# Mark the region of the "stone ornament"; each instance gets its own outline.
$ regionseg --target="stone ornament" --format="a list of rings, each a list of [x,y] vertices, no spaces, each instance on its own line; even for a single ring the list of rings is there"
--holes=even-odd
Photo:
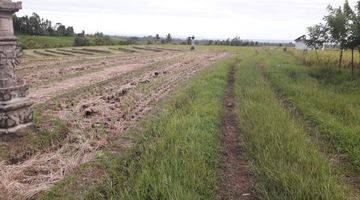
[[[31,109],[32,103],[26,96],[28,89],[28,85],[15,74],[15,67],[20,64],[21,50],[18,45],[17,40],[14,34],[12,15],[22,8],[21,2],[13,2],[9,0],[0,0],[0,138],[6,137],[7,138],[22,136],[29,132],[33,124],[32,122],[33,114]]]

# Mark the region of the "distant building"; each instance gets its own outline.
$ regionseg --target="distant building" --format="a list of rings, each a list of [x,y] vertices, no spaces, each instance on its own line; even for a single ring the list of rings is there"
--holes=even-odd
[[[309,49],[307,45],[306,44],[306,36],[304,35],[296,39],[295,40],[295,48],[301,50],[307,50]]]

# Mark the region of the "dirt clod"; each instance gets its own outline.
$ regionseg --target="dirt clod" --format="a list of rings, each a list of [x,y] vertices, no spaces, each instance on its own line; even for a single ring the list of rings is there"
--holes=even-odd
[[[84,110],[84,115],[83,115],[85,118],[89,118],[96,114],[98,112],[96,111],[92,108],[88,108]]]

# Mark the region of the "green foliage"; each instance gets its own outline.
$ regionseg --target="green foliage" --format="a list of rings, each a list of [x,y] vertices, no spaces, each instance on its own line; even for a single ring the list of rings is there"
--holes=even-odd
[[[347,41],[348,31],[347,23],[349,23],[346,16],[341,8],[333,8],[329,6],[328,8],[329,14],[324,18],[327,23],[329,30],[329,32],[331,36],[330,41],[334,43],[339,44],[341,49],[345,49]]]
[[[20,46],[24,49],[32,49],[49,48],[53,48],[70,47],[74,45],[74,37],[67,37],[47,36],[35,36],[21,35],[17,35],[18,38]]]
[[[166,38],[166,43],[171,43],[173,39],[172,38],[171,34],[169,33]]]
[[[13,17],[14,29],[17,34],[36,35],[47,36],[74,36],[74,31],[73,27],[67,27],[61,24],[62,23],[58,23],[57,22],[55,26],[53,26],[51,21],[42,19],[38,14],[34,13],[33,12],[32,16],[28,16],[18,17],[14,14]]]
[[[161,39],[159,34],[156,34],[154,41],[155,39],[155,43],[159,43]]]
[[[309,38],[306,42],[307,46],[316,49],[322,48],[324,43],[327,41],[328,41],[327,27],[326,26],[322,24],[318,24],[308,28],[308,32]]]
[[[76,36],[74,40],[74,46],[90,46],[91,44],[89,39],[83,36]]]
[[[94,42],[95,46],[101,46],[112,45],[114,44],[110,37],[98,32],[99,33],[94,34]]]

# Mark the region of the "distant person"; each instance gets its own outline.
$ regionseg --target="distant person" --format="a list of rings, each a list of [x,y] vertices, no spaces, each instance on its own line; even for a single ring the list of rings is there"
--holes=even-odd
[[[192,36],[191,39],[191,50],[195,50],[195,36]]]

